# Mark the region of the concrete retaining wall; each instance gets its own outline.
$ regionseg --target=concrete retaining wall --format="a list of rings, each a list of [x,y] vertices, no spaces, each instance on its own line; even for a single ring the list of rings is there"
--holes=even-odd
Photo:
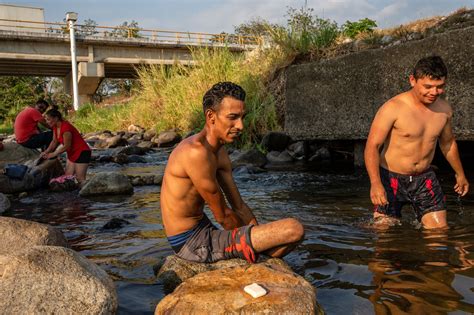
[[[287,69],[285,121],[285,130],[293,139],[302,140],[318,139],[325,140],[366,139],[373,118],[378,108],[391,97],[410,88],[408,77],[417,60],[423,57],[435,54],[442,56],[446,63],[449,71],[446,98],[454,108],[454,130],[458,139],[474,140],[474,26],[465,29],[450,31],[419,40],[384,48],[364,51],[329,60],[292,66]]]

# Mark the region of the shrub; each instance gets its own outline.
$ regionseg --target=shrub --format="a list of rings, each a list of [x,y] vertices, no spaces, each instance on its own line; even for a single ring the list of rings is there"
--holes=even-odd
[[[373,32],[374,28],[378,27],[375,21],[368,18],[365,18],[360,20],[356,22],[345,21],[347,22],[342,26],[343,32],[343,34],[351,38],[355,38],[358,34],[363,33],[368,33]]]

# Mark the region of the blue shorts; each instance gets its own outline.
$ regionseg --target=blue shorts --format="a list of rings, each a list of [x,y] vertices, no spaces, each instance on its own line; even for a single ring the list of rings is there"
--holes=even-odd
[[[258,259],[258,255],[255,251],[251,243],[250,232],[253,225],[248,225],[236,228],[232,230],[221,230],[214,226],[204,213],[203,217],[200,221],[193,229],[167,238],[177,256],[190,261],[206,263],[210,263],[222,260],[234,258],[241,258],[246,260],[250,263],[254,263]]]
[[[394,217],[401,217],[401,209],[406,204],[411,204],[413,207],[418,220],[420,220],[426,213],[437,211],[446,210],[446,201],[440,185],[433,170],[429,168],[423,172],[411,175],[400,174],[389,171],[381,167],[380,172],[381,180],[386,192],[388,204],[384,206],[375,206],[374,211],[386,215]]]

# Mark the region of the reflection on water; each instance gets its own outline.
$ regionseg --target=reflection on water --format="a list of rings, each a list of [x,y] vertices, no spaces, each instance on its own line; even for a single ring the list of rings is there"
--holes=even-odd
[[[438,314],[474,312],[474,218],[474,202],[472,194],[462,202],[463,214],[452,191],[452,176],[442,176],[441,181],[447,194],[449,230],[432,232],[419,229],[413,223],[414,217],[409,208],[405,208],[402,224],[379,232],[370,225],[371,215],[367,179],[364,174],[345,175],[308,172],[270,172],[259,174],[245,174],[236,176],[236,181],[246,201],[252,208],[261,222],[292,216],[301,219],[306,229],[305,241],[297,250],[285,258],[296,272],[302,275],[316,287],[318,300],[328,314]],[[134,196],[116,196],[85,199],[73,193],[52,194],[42,191],[13,202],[13,209],[7,215],[52,224],[62,229],[74,249],[82,253],[105,269],[115,281],[119,294],[120,314],[152,314],[156,305],[164,295],[162,286],[154,277],[152,266],[172,253],[166,241],[159,211],[159,186],[136,187]],[[102,226],[112,218],[126,219],[130,224],[114,230],[104,230]],[[141,172],[151,172],[145,168]]]

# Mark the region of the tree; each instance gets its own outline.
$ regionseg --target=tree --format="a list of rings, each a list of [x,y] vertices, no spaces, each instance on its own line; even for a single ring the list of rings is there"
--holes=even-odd
[[[19,111],[26,106],[34,104],[38,99],[45,98],[46,94],[46,87],[47,83],[44,78],[36,77],[26,77],[2,76],[0,79],[0,121],[11,125]]]
[[[124,22],[120,25],[116,27],[109,33],[108,32],[108,36],[113,37],[134,38],[139,38],[141,37],[140,33],[140,29],[137,22],[133,20],[129,23],[126,21]]]
[[[97,25],[97,24],[94,20],[90,19],[86,19],[85,21],[84,19],[84,24],[79,25],[78,32],[78,34],[85,36],[92,36],[99,33],[96,29]]]
[[[376,21],[372,20],[368,18],[363,18],[365,19],[360,19],[359,21],[355,22],[346,21],[342,28],[343,28],[343,34],[351,38],[355,38],[358,34],[363,33],[371,33],[377,26]]]

